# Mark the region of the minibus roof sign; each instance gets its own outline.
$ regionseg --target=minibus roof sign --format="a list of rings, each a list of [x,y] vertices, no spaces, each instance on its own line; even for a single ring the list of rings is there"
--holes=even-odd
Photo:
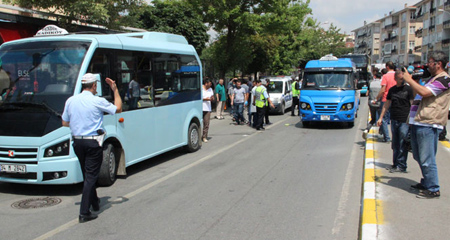
[[[50,36],[65,35],[69,34],[68,31],[55,25],[47,25],[42,29],[37,32],[35,36]]]

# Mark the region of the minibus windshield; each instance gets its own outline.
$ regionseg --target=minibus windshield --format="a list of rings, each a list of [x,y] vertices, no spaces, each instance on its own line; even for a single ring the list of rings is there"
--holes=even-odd
[[[62,112],[67,98],[73,95],[74,89],[81,65],[90,44],[89,42],[75,41],[35,41],[3,45],[0,49],[0,58],[2,63],[2,67],[0,75],[1,97],[0,108],[15,109],[26,107],[31,108],[43,109],[57,114]]]
[[[305,73],[303,86],[302,89],[315,89],[319,90],[326,89],[342,89],[340,90],[354,89],[354,82],[352,79],[352,74],[347,72],[309,72]]]

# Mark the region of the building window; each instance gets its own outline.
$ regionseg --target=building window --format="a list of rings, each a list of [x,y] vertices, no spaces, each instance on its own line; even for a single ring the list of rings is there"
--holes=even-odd
[[[401,50],[405,50],[405,41],[401,41]]]
[[[406,12],[405,12],[404,13],[403,12],[401,16],[401,20],[402,22],[406,21]]]
[[[401,34],[402,36],[406,35],[406,29],[407,28],[403,27],[401,29]]]
[[[410,50],[414,50],[415,46],[415,41],[409,41],[409,48]]]
[[[409,33],[410,34],[415,34],[415,26],[410,26]]]

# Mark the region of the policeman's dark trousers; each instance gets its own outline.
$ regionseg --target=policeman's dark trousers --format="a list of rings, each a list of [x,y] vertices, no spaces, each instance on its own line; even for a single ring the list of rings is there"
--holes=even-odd
[[[263,127],[263,123],[265,115],[265,109],[266,111],[265,107],[262,108],[256,107],[257,113],[256,125],[256,129],[259,129]]]
[[[73,147],[76,154],[79,160],[84,177],[84,182],[80,210],[80,215],[87,215],[90,213],[89,209],[92,204],[96,204],[98,200],[96,189],[96,185],[100,170],[102,161],[103,152],[97,141],[92,139],[74,139]]]
[[[265,123],[268,124],[270,123],[269,118],[269,116],[270,106],[266,106],[263,108],[265,108],[264,112],[265,111],[264,115],[265,119]]]
[[[293,115],[295,115],[294,111],[295,113],[295,107],[298,106],[298,115],[300,115],[300,114],[299,98],[298,97],[293,97],[291,109],[291,115],[295,116]]]

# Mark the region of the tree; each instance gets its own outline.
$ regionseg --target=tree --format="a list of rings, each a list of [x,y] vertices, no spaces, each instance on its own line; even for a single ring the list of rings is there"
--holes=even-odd
[[[5,2],[16,4],[22,7],[39,9],[43,9],[62,16],[58,18],[58,25],[62,26],[70,31],[76,30],[76,26],[72,25],[72,21],[80,21],[86,23],[101,25],[113,29],[119,29],[120,26],[133,24],[133,20],[128,17],[128,13],[137,11],[138,8],[144,5],[143,0],[63,0],[65,1],[57,0],[6,0]]]
[[[203,21],[213,28],[219,35],[218,39],[221,43],[215,46],[219,46],[222,51],[220,56],[223,60],[223,64],[219,66],[220,77],[224,77],[226,72],[231,69],[240,68],[242,69],[244,62],[248,61],[245,57],[249,52],[249,48],[242,48],[249,45],[246,37],[255,33],[254,25],[258,25],[258,21],[261,15],[253,14],[254,10],[266,5],[263,0],[235,0],[219,1],[197,0],[187,0],[203,17]]]
[[[138,26],[147,30],[179,34],[185,36],[189,43],[193,45],[200,55],[202,51],[206,46],[206,42],[208,41],[209,37],[207,33],[207,28],[203,22],[201,16],[195,12],[191,5],[183,1],[161,1],[157,0],[152,2],[154,6],[147,6],[142,8],[137,14],[138,22]],[[135,16],[135,13],[130,15]]]

